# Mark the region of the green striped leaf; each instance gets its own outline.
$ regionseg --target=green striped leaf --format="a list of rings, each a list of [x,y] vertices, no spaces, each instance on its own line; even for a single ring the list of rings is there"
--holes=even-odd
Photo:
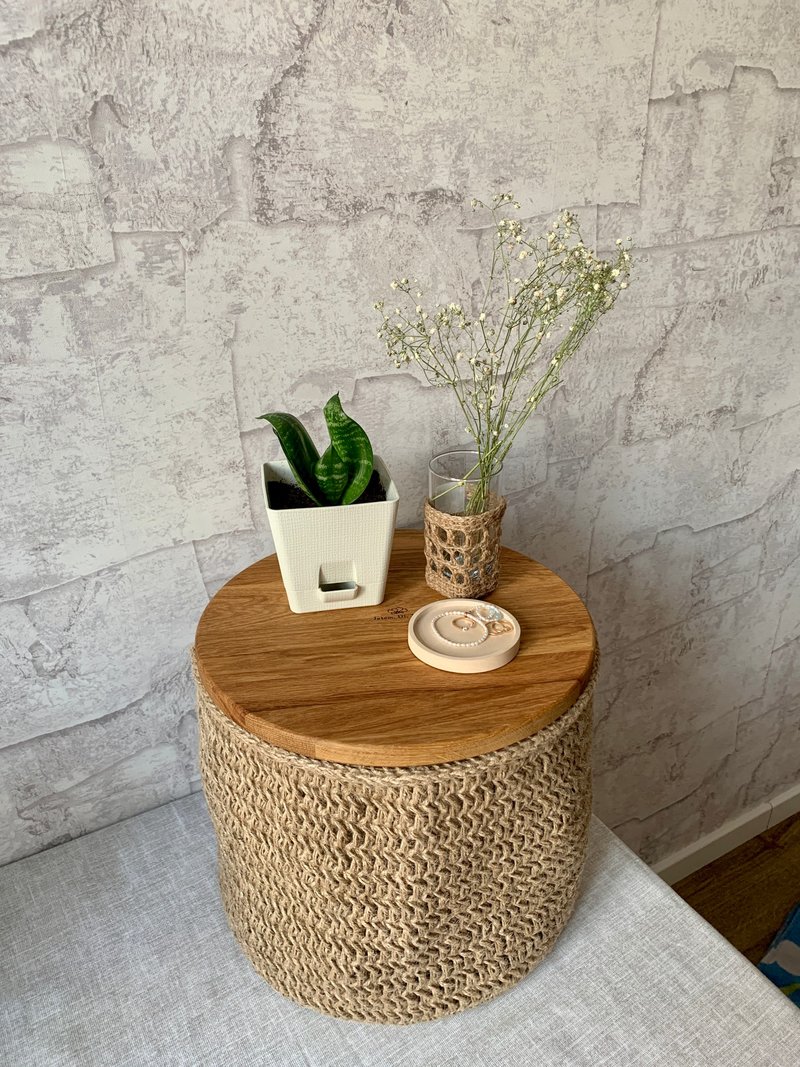
[[[302,423],[293,415],[282,412],[272,412],[258,417],[270,423],[278,439],[298,485],[317,505],[324,506],[326,500],[317,482],[314,472],[315,466],[319,460],[318,451]]]
[[[332,504],[339,504],[350,482],[351,476],[351,467],[340,457],[332,443],[315,465],[314,472],[318,484],[327,501]]]
[[[373,450],[366,431],[343,411],[338,392],[325,405],[324,414],[333,447],[341,459],[348,467],[351,473],[351,479],[341,500],[342,505],[355,502],[362,495],[370,480],[374,466]]]

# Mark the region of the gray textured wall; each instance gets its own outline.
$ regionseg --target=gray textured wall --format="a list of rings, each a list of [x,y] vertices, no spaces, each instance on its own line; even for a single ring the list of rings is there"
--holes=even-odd
[[[445,396],[386,365],[370,305],[394,273],[411,270],[458,297],[478,276],[484,240],[462,198],[512,187],[533,217],[565,205],[579,210],[590,241],[603,250],[630,233],[638,250],[634,283],[525,433],[510,468],[507,541],[557,569],[589,601],[605,652],[595,735],[598,812],[648,859],[664,855],[800,778],[800,523],[799,202],[800,10],[794,0],[287,0],[256,4],[241,0],[0,0],[0,216],[2,507],[0,518],[0,860],[11,860],[196,789],[195,730],[185,651],[208,595],[237,570],[272,549],[256,483],[259,462],[277,454],[273,437],[253,421],[267,407],[310,413],[336,386],[389,462],[403,495],[401,521],[417,523],[430,451],[454,442],[457,423]]]

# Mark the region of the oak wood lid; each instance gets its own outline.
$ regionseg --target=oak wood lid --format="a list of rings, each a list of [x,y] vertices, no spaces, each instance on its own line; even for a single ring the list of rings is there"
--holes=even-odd
[[[418,608],[438,598],[425,582],[422,532],[396,531],[385,600],[378,606],[294,615],[288,607],[276,556],[267,557],[233,577],[210,601],[198,625],[195,649],[201,680],[218,706],[242,728],[278,747],[318,759],[365,766],[412,766],[448,762],[493,751],[533,734],[574,703],[588,682],[595,655],[595,634],[589,614],[577,594],[553,572],[517,552],[503,548],[501,581],[494,597],[516,617],[523,631],[518,655],[502,669],[483,674],[459,675],[440,672],[415,659],[407,644],[408,620]]]

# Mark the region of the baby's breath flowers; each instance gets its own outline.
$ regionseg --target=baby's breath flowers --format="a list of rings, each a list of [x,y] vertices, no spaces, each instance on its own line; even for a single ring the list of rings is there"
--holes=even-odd
[[[493,228],[492,258],[482,300],[467,307],[451,301],[426,310],[420,282],[404,277],[390,282],[400,302],[391,315],[380,300],[373,305],[383,318],[378,334],[397,368],[417,364],[432,385],[453,388],[466,421],[465,429],[477,446],[479,485],[468,502],[468,513],[478,513],[487,507],[489,479],[508,453],[519,430],[547,393],[560,384],[563,364],[575,353],[600,317],[612,308],[620,291],[628,287],[630,271],[630,240],[617,239],[613,259],[602,260],[583,242],[576,214],[562,210],[544,235],[532,238],[520,219],[507,216],[521,207],[510,192],[495,195],[490,206],[472,198],[472,209],[490,209]]]

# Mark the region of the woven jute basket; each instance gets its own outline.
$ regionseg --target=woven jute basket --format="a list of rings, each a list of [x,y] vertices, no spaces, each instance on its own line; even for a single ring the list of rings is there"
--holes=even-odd
[[[216,833],[222,899],[232,931],[259,974],[284,995],[337,1017],[398,1024],[434,1019],[485,1001],[520,980],[550,951],[573,909],[586,849],[591,804],[589,755],[593,677],[578,701],[550,725],[529,738],[491,754],[434,766],[410,768],[355,767],[310,759],[277,748],[242,730],[219,710],[198,680],[202,782]]]
[[[424,536],[426,563],[425,581],[433,589],[449,598],[478,597],[490,593],[497,587],[500,573],[501,523],[507,503],[503,497],[491,496],[489,509],[477,515],[453,515],[442,512],[435,508],[430,500],[426,500],[424,510]]]

